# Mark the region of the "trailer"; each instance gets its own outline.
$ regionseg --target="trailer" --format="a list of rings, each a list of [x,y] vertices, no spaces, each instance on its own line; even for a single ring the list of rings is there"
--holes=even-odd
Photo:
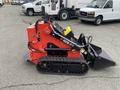
[[[72,18],[77,17],[77,11],[79,12],[80,7],[84,6],[86,2],[87,3],[90,1],[88,0],[37,0],[31,3],[23,4],[22,6],[22,10],[25,14],[29,16],[33,16],[35,12],[36,13],[42,12],[42,7],[46,8],[45,9],[45,11],[48,15],[52,16],[55,16],[59,18],[61,20],[66,20]]]

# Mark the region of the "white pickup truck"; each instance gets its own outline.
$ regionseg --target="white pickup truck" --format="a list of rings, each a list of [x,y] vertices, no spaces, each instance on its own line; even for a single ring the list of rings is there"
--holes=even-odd
[[[93,0],[92,2],[87,5],[87,6],[80,9],[80,14],[79,19],[82,21],[89,21],[93,22],[97,25],[99,25],[104,21],[111,21],[120,19],[120,0]]]
[[[3,6],[4,4],[3,0],[0,0],[0,6]]]
[[[41,4],[42,4],[41,0],[35,0],[34,2],[30,2],[22,5],[22,12],[29,16],[35,15],[33,14],[36,12],[41,12]]]

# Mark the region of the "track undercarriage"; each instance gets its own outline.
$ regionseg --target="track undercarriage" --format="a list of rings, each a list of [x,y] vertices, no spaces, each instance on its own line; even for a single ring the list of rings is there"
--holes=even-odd
[[[38,71],[46,72],[50,72],[63,73],[74,73],[85,74],[88,70],[89,66],[88,66],[87,62],[77,59],[69,59],[65,57],[51,57],[47,56],[49,57],[45,57],[40,60],[42,62],[38,64],[37,67]]]

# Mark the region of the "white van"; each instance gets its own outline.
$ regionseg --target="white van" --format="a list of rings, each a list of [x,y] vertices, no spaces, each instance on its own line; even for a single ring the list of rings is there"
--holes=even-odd
[[[0,6],[3,6],[4,5],[3,0],[0,0]]]
[[[113,20],[117,20],[120,19],[120,0],[94,0],[85,7],[80,9],[80,14],[79,19],[82,21],[91,21],[95,23],[96,25],[100,25],[103,21]]]

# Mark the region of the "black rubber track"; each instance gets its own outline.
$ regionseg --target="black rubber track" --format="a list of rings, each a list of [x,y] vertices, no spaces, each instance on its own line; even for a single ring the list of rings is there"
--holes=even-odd
[[[40,60],[42,62],[40,63],[36,66],[36,67],[39,72],[45,72],[49,73],[47,72],[54,73],[70,73],[73,74],[71,73],[83,74],[87,73],[88,69],[89,69],[87,64],[86,61],[85,61],[78,59],[69,59],[65,57],[45,57]]]

